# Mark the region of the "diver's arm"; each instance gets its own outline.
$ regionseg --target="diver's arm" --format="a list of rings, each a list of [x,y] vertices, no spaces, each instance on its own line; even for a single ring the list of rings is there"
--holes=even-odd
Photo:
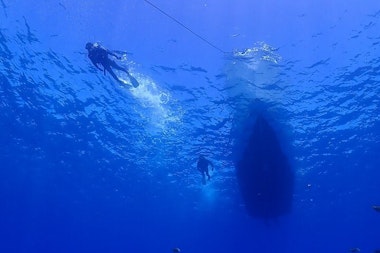
[[[214,170],[214,166],[212,162],[208,160],[209,165],[213,168],[211,169]]]
[[[107,53],[110,55],[116,57],[119,61],[121,58],[121,57],[112,52],[108,50],[107,49]]]

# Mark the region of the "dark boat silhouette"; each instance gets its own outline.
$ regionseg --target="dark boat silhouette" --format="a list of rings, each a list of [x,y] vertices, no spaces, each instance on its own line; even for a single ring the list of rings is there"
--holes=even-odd
[[[241,194],[248,212],[250,216],[264,219],[274,218],[290,212],[292,205],[292,200],[294,180],[294,176],[288,159],[282,149],[278,138],[275,131],[263,115],[259,114],[247,133],[246,133],[245,141],[239,144],[240,155],[235,163],[237,176]]]

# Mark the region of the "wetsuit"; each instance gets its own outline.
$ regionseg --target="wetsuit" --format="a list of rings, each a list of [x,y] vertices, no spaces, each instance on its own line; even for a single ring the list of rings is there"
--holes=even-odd
[[[108,50],[97,44],[93,44],[92,47],[87,48],[88,50],[88,56],[94,66],[100,70],[104,71],[104,75],[105,74],[107,70],[116,81],[121,82],[114,72],[113,72],[112,68],[126,72],[129,75],[128,71],[124,68],[120,66],[114,61],[108,58],[108,54],[116,57],[119,58],[116,54],[113,53],[108,51]],[[102,65],[104,69],[101,69],[98,65],[98,63]]]

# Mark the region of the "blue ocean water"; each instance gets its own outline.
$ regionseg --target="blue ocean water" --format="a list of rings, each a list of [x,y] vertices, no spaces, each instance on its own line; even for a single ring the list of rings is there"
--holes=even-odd
[[[380,249],[380,214],[371,207],[380,204],[380,108],[380,2],[368,0],[360,1],[261,1],[169,1],[157,0],[152,2],[191,30],[186,29],[143,0],[116,1],[44,1],[0,0],[0,252],[170,252],[177,246],[184,252],[356,252],[373,252]],[[291,212],[273,219],[249,216],[239,190],[234,161],[247,139],[252,114],[265,112],[294,171],[294,186]],[[127,67],[140,84],[137,88],[119,83],[94,68],[88,58],[84,47],[87,41],[96,41],[124,56],[120,63]],[[203,154],[215,164],[210,180],[204,186],[196,166],[198,154]],[[123,72],[116,72],[119,76],[128,81]]]

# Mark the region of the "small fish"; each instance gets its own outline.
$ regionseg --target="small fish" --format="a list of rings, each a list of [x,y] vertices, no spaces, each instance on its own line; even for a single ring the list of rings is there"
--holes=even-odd
[[[380,206],[375,205],[371,207],[375,210],[375,211],[380,212]]]
[[[360,248],[352,248],[348,251],[353,252],[360,252],[361,251]]]
[[[182,251],[178,248],[173,248],[173,251],[172,249],[173,253],[179,253]]]

